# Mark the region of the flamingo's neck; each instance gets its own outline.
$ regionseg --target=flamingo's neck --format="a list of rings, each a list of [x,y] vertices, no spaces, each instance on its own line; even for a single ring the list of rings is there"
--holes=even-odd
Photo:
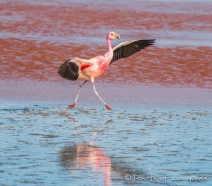
[[[108,58],[110,58],[110,61],[112,59],[113,55],[113,50],[111,44],[111,40],[107,39],[108,49]]]
[[[99,75],[104,72],[110,63],[113,57],[113,50],[111,44],[111,40],[107,39],[108,48],[108,52],[106,56],[104,56],[104,60],[103,61],[101,55],[98,63],[100,63],[100,68],[99,66],[100,72],[100,74]]]

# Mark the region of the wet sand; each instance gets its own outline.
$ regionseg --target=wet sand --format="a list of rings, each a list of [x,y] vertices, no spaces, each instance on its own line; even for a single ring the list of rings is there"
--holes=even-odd
[[[211,61],[212,51],[212,24],[212,3],[208,1],[123,1],[119,0],[111,1],[76,1],[72,0],[58,1],[36,1],[32,0],[19,2],[12,0],[0,1],[0,100],[0,185],[112,185],[190,185],[212,185],[211,125],[212,121],[212,65]],[[66,60],[75,56],[83,58],[90,58],[106,52],[107,48],[105,38],[107,32],[113,30],[121,35],[121,41],[113,41],[113,47],[120,42],[132,39],[149,38],[157,39],[155,44],[129,58],[118,61],[109,67],[102,76],[96,79],[96,87],[99,93],[114,110],[108,112],[94,94],[91,84],[87,83],[82,89],[76,109],[67,109],[67,105],[71,104],[75,98],[78,86],[81,82],[72,82],[62,79],[57,73],[58,67]]]

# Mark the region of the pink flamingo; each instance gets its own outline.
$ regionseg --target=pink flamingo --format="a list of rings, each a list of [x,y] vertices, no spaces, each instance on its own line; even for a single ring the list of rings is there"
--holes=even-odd
[[[58,71],[58,72],[63,78],[68,79],[74,81],[78,79],[85,80],[79,87],[75,102],[71,105],[68,106],[71,108],[75,107],[79,96],[80,90],[84,84],[88,81],[91,81],[93,86],[94,92],[104,104],[108,110],[112,110],[112,108],[107,105],[105,101],[101,98],[96,90],[94,83],[94,79],[102,74],[111,63],[122,58],[126,58],[143,49],[154,43],[155,39],[141,40],[135,40],[123,42],[116,46],[117,47],[112,48],[111,43],[112,40],[116,38],[120,39],[120,37],[117,33],[111,32],[109,32],[107,36],[108,51],[104,56],[100,55],[95,57],[88,60],[75,57],[66,61],[66,62],[61,65]]]

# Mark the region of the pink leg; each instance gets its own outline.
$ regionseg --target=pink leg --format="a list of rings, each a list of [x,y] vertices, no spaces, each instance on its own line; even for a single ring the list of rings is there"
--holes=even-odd
[[[98,94],[98,93],[95,88],[94,82],[92,82],[94,90],[94,92],[104,104],[108,110],[112,110],[112,108],[107,105],[105,101],[104,103],[104,101]]]
[[[77,95],[74,103],[70,105],[69,104],[69,108],[74,108],[75,107],[79,96],[80,90],[82,87],[87,81],[87,80],[84,82],[79,86]]]

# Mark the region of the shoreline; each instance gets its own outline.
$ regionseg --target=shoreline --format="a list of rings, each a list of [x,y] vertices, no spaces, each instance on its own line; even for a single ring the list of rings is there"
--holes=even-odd
[[[149,85],[141,84],[137,82],[133,84],[119,84],[115,86],[112,84],[105,82],[101,82],[97,80],[95,85],[99,93],[112,108],[125,108],[134,109],[154,108],[187,109],[212,109],[212,101],[211,97],[212,93],[211,89],[204,88],[171,86],[167,87],[159,85]],[[9,80],[5,81],[0,79],[1,92],[0,90],[0,100],[3,102],[24,102],[30,104],[38,104],[38,103],[50,105],[69,105],[74,101],[80,82],[72,82],[68,81],[58,82],[49,82],[25,80],[15,80],[17,81]],[[104,106],[95,95],[92,87],[90,83],[86,83],[83,87],[81,91],[77,105],[77,107],[91,107],[104,108]]]

